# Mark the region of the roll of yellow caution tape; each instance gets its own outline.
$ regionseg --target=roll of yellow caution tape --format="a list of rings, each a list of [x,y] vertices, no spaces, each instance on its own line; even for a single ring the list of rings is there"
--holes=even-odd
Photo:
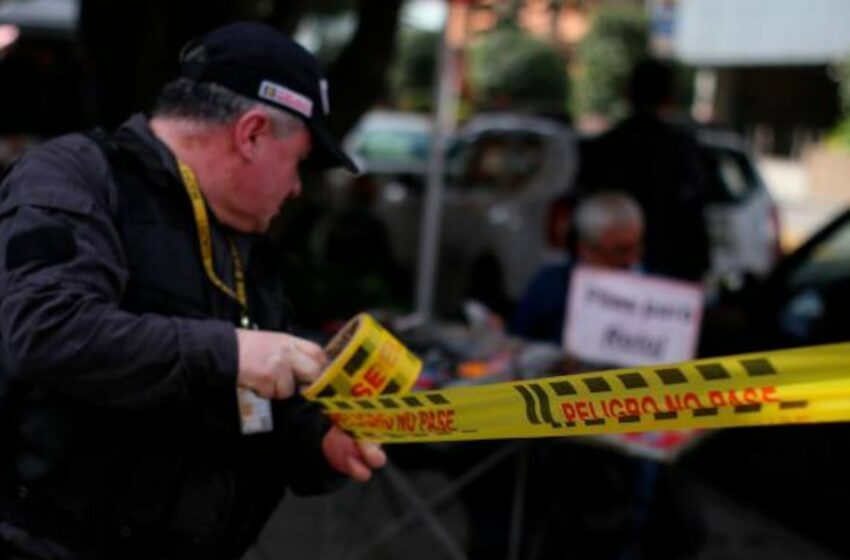
[[[396,394],[382,394],[378,384],[370,385],[367,395],[354,393],[354,381],[348,384],[353,390],[346,393],[344,384],[329,379],[311,392],[334,422],[357,437],[385,442],[439,441],[570,436],[625,432],[799,423],[850,421],[850,344],[846,343],[700,360],[670,365],[650,366],[435,391],[408,393],[403,388],[413,384],[409,376]],[[352,360],[356,351],[348,347],[336,357],[344,364]],[[374,361],[381,351],[375,338],[369,354]],[[358,339],[355,330],[350,347]]]
[[[356,316],[344,326],[325,348],[331,361],[319,378],[301,392],[305,397],[311,399],[320,399],[334,397],[366,397],[410,392],[422,368],[421,360],[414,355],[391,334],[378,324],[370,315],[364,313]]]

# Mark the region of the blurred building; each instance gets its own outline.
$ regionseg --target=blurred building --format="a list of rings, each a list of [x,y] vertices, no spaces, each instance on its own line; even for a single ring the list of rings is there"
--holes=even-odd
[[[838,86],[830,71],[830,65],[850,55],[850,2],[845,0],[655,0],[672,6],[672,55],[684,63],[698,68],[694,112],[697,119],[723,122],[749,134],[757,147],[763,151],[795,156],[810,142],[835,124],[839,115]]]

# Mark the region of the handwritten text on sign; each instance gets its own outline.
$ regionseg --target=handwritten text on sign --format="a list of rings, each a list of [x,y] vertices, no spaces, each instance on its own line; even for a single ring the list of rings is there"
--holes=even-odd
[[[566,313],[564,336],[564,346],[569,353],[589,362],[625,366],[676,362],[693,359],[702,311],[703,295],[699,285],[643,275],[578,266],[572,275]]]

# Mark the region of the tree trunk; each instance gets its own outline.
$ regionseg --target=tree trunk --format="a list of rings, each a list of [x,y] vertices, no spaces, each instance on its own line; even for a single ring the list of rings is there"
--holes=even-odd
[[[359,118],[385,94],[387,72],[395,54],[399,13],[404,0],[361,0],[359,7],[359,22],[354,36],[328,70],[331,106],[330,125],[334,134],[341,137],[352,128]]]
[[[187,41],[200,35],[219,24],[244,14],[239,2],[228,0],[154,0],[123,2],[112,0],[82,0],[80,20],[81,39],[91,56],[98,86],[98,120],[101,125],[113,126],[121,122],[134,111],[151,109],[155,97],[164,83],[175,76],[178,68],[178,52]]]
[[[177,73],[179,52],[186,42],[227,21],[257,18],[257,0],[155,0],[120,2],[113,0],[82,0],[80,22],[81,38],[92,59],[98,91],[97,96],[98,124],[114,127],[135,111],[150,110],[161,87]],[[331,127],[336,134],[343,135],[384,93],[387,72],[394,56],[399,13],[403,0],[361,0],[359,4],[359,22],[355,35],[329,70],[332,102]],[[270,24],[291,33],[309,6],[308,0],[276,0],[272,12],[264,19]]]

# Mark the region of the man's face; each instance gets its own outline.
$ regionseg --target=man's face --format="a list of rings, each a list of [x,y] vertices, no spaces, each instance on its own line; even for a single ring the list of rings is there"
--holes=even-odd
[[[582,263],[603,268],[628,269],[638,265],[642,257],[642,244],[643,232],[641,227],[636,225],[627,225],[611,227],[604,231],[596,242],[580,242],[578,249],[579,257]]]
[[[255,139],[256,149],[253,159],[244,168],[238,179],[232,202],[243,216],[250,216],[252,224],[251,232],[260,233],[267,230],[271,221],[278,213],[283,203],[289,198],[297,197],[301,191],[301,182],[299,174],[299,165],[308,155],[312,146],[311,136],[307,128],[301,128],[283,137],[278,137],[272,133],[260,135]]]

